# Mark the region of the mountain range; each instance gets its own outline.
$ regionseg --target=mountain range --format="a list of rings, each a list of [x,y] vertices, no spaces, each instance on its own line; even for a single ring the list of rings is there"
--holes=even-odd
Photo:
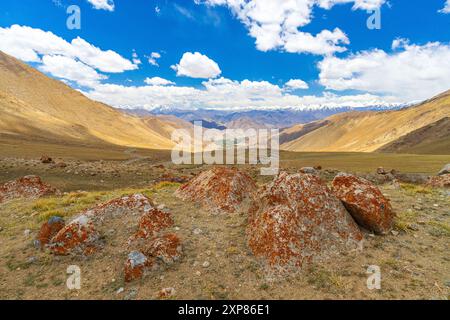
[[[184,110],[173,108],[157,109],[150,112],[142,109],[130,110],[120,110],[92,100],[63,83],[47,76],[28,65],[0,51],[0,137],[12,143],[19,141],[43,141],[60,145],[119,146],[123,147],[166,150],[172,148],[171,134],[176,129],[193,130],[193,121],[202,121],[204,127],[222,130],[226,128],[282,128],[280,140],[283,150],[299,152],[387,152],[410,153],[450,154],[450,91],[415,106],[398,106],[391,110],[392,106],[374,106],[370,108],[326,108],[315,110],[303,109],[224,111],[220,110]]]

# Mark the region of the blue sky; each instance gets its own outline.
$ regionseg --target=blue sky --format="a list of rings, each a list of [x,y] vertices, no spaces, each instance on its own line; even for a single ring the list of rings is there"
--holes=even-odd
[[[400,103],[424,99],[450,88],[450,5],[444,0],[295,0],[291,1],[271,0],[108,0],[2,0],[0,4],[0,49],[73,86],[92,98],[120,107],[140,107],[150,109],[157,107],[208,108],[226,109],[343,106]],[[69,30],[66,25],[67,16],[66,10],[72,4],[80,7],[81,30]],[[381,9],[381,30],[368,30],[366,22],[371,15],[366,9]],[[72,49],[71,41],[79,36],[84,42]],[[43,32],[51,32],[54,37],[47,37]],[[149,62],[152,52],[157,58]],[[278,11],[283,1],[285,8]],[[109,50],[115,55],[104,54]]]

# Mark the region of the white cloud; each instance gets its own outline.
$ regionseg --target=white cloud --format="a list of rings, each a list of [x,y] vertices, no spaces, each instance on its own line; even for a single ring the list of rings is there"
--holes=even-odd
[[[324,30],[315,35],[301,31],[300,28],[310,24],[313,18],[313,8],[316,6],[327,10],[338,4],[353,3],[353,10],[366,10],[378,8],[385,3],[385,0],[287,0],[285,1],[273,0],[193,0],[198,4],[202,3],[207,5],[214,6],[218,5],[227,6],[235,15],[248,29],[250,34],[256,41],[256,46],[260,51],[279,50],[283,50],[294,53],[309,53],[321,55],[331,54],[335,52],[342,52],[347,49],[343,46],[350,43],[344,32],[337,28],[332,31]]]
[[[92,87],[98,85],[100,81],[107,78],[107,77],[98,73],[92,68],[83,63],[68,57],[56,55],[55,56],[45,55],[42,59],[42,64],[39,68],[41,71],[49,73],[58,78],[65,80],[73,81],[82,86]]]
[[[178,64],[171,67],[176,71],[178,76],[185,76],[193,78],[204,78],[202,79],[214,78],[220,75],[221,71],[217,63],[205,55],[203,55],[198,52],[193,53],[189,52],[185,52]]]
[[[0,28],[0,50],[17,58],[27,62],[41,62],[40,55],[60,55],[79,60],[84,63],[102,72],[115,73],[119,73],[130,70],[134,70],[139,67],[115,52],[110,50],[104,51],[94,46],[83,39],[78,37],[69,42],[51,32],[46,32],[42,30],[25,26],[14,25],[9,28]]]
[[[285,83],[285,88],[289,90],[307,89],[309,88],[308,84],[304,81],[300,79],[292,79]]]
[[[450,45],[437,42],[420,45],[414,45],[403,39],[396,39],[392,46],[394,51],[389,53],[378,49],[363,51],[345,58],[327,57],[319,63],[320,75],[320,83],[328,89],[339,90],[347,90],[351,89],[380,94],[394,95],[401,101],[423,100],[447,90],[450,82]]]
[[[140,65],[142,63],[136,51],[134,50],[133,49],[132,56],[132,60],[135,65]]]
[[[160,107],[174,107],[187,109],[202,108],[225,110],[260,109],[297,108],[302,109],[318,109],[326,107],[360,107],[386,104],[395,102],[392,98],[388,97],[381,98],[374,95],[368,94],[345,96],[340,96],[330,93],[326,93],[322,96],[299,96],[290,94],[278,86],[265,81],[256,81],[244,80],[239,82],[224,78],[203,81],[203,88],[199,89],[191,87],[175,86],[125,86],[110,84],[100,84],[84,94],[91,98],[121,108],[143,108],[149,110]]]
[[[442,8],[439,12],[446,14],[449,14],[450,12],[450,0],[447,0],[443,9]]]
[[[114,11],[115,7],[114,1],[112,0],[87,0],[88,2],[92,4],[95,9],[101,10]]]
[[[161,54],[157,52],[153,52],[149,55],[151,56],[145,56],[147,57],[150,64],[154,66],[159,66],[158,62],[156,61],[161,58]]]
[[[153,86],[162,86],[175,85],[175,83],[166,79],[159,77],[155,77],[151,78],[147,78],[143,81],[147,84]]]

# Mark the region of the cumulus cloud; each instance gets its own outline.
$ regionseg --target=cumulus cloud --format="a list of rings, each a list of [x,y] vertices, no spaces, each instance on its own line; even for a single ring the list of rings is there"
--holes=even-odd
[[[114,11],[115,7],[115,5],[113,0],[86,0],[90,3],[91,3],[94,8],[100,10]]]
[[[159,77],[155,77],[151,78],[147,78],[143,81],[147,84],[153,86],[162,86],[175,85],[175,83],[166,79]]]
[[[379,94],[395,95],[401,101],[423,100],[447,90],[450,82],[450,45],[437,42],[429,43],[422,45],[415,45],[404,39],[397,39],[392,46],[394,51],[388,53],[378,49],[363,51],[345,58],[327,57],[319,63],[320,75],[320,83],[328,89],[339,90],[346,90],[350,89]]]
[[[121,108],[142,108],[150,110],[160,107],[174,107],[187,109],[200,108],[223,110],[264,109],[292,108],[305,109],[318,109],[326,107],[359,107],[385,104],[396,102],[390,97],[381,98],[375,95],[368,94],[341,96],[327,92],[321,96],[299,96],[290,94],[280,87],[265,81],[252,81],[248,80],[236,81],[224,78],[218,78],[202,82],[203,88],[197,88],[181,86],[160,86],[156,85],[138,86],[124,86],[112,84],[101,84],[84,93],[91,98]]]
[[[100,74],[92,68],[85,64],[81,62],[68,57],[57,55],[54,56],[46,55],[42,59],[42,64],[39,68],[41,71],[49,73],[56,77],[66,80],[72,81],[82,86],[92,87],[99,84],[100,81],[107,78],[106,76]]]
[[[289,90],[308,89],[309,88],[308,84],[304,81],[300,79],[292,79],[285,83],[285,87],[288,91]]]
[[[55,34],[38,29],[25,26],[14,25],[9,28],[0,28],[0,50],[17,58],[27,62],[41,62],[40,55],[60,55],[76,59],[102,72],[115,73],[120,73],[125,71],[138,69],[137,65],[126,59],[117,53],[111,50],[102,50],[79,37],[73,39],[70,43]]]
[[[316,6],[327,10],[338,4],[353,3],[353,10],[368,10],[378,8],[385,3],[385,0],[291,0],[287,1],[269,0],[193,0],[198,4],[205,4],[211,6],[227,6],[233,13],[247,28],[250,34],[256,41],[256,46],[260,51],[279,50],[295,53],[308,53],[320,55],[326,55],[338,52],[342,52],[346,50],[344,45],[349,44],[349,40],[343,31],[337,28],[332,31],[328,30],[324,30],[315,35],[299,30],[312,22],[313,16],[313,8]]]
[[[150,64],[154,66],[159,66],[158,62],[156,61],[161,58],[161,54],[157,52],[153,52],[149,55],[151,56],[145,56],[147,57]]]
[[[217,63],[211,59],[204,55],[198,52],[193,53],[189,52],[185,52],[180,61],[177,65],[173,65],[172,68],[176,71],[178,76],[184,76],[194,78],[200,78],[205,79],[214,78],[220,75],[221,71]]]
[[[447,0],[443,9],[442,8],[439,12],[443,13],[448,14],[450,13],[450,0]]]

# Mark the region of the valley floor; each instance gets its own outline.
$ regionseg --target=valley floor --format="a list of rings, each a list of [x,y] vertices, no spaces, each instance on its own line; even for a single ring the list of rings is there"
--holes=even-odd
[[[213,215],[193,204],[177,199],[173,194],[179,184],[172,182],[157,182],[162,177],[186,177],[206,169],[201,167],[174,168],[164,159],[151,159],[145,156],[111,161],[57,160],[65,163],[65,168],[55,168],[35,160],[8,158],[0,159],[0,183],[28,174],[39,174],[45,181],[66,192],[63,197],[53,197],[32,201],[15,200],[0,206],[0,299],[156,299],[161,288],[173,287],[176,291],[174,299],[448,299],[450,294],[450,259],[449,255],[450,219],[449,190],[435,190],[408,184],[385,184],[379,187],[391,200],[397,214],[395,231],[383,237],[365,233],[364,252],[339,256],[322,265],[314,265],[287,279],[271,281],[265,277],[264,270],[248,249],[245,236],[246,212],[233,215]],[[56,214],[69,218],[84,209],[118,196],[141,191],[170,210],[174,219],[176,232],[182,239],[184,247],[184,258],[169,269],[157,271],[136,282],[125,284],[123,280],[123,265],[129,251],[115,240],[114,229],[108,234],[105,249],[87,258],[71,257],[57,257],[35,249],[32,242],[43,221]],[[351,171],[372,172],[378,165],[409,172],[435,173],[449,160],[448,156],[407,156],[359,154],[284,154],[282,164],[286,170],[294,172],[304,165],[322,165],[324,169],[333,168]],[[66,286],[66,270],[69,265],[79,265],[82,273],[81,290],[68,290]],[[366,272],[369,264],[381,267],[381,290],[369,290],[365,284],[369,276]],[[259,176],[258,168],[245,168],[261,185],[272,178]]]

